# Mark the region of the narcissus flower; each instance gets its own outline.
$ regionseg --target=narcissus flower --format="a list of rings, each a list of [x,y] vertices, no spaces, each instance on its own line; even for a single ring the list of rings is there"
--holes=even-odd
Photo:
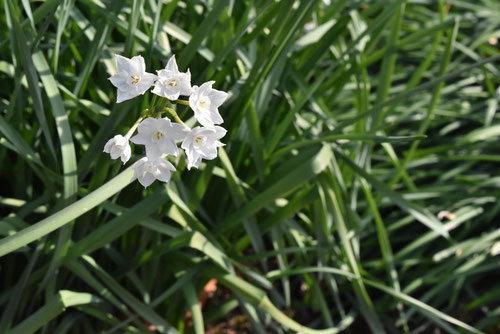
[[[134,170],[134,174],[131,181],[138,179],[142,186],[147,187],[153,183],[155,179],[159,180],[163,182],[168,182],[171,176],[171,172],[176,170],[174,166],[170,162],[166,160],[161,158],[156,160],[151,160],[146,157],[144,157],[136,162],[131,166]]]
[[[145,72],[145,62],[143,56],[136,56],[130,59],[124,57],[119,55],[115,55],[116,61],[117,74],[116,74],[109,78],[112,84],[117,87],[118,91],[117,98],[117,103],[119,103],[145,93],[157,79],[157,76],[153,74]]]
[[[202,159],[209,160],[215,159],[217,156],[217,148],[226,145],[217,140],[222,138],[226,133],[228,131],[218,125],[213,127],[194,127],[183,142],[181,146],[185,151],[188,158],[188,170],[193,167],[198,168]]]
[[[189,96],[191,93],[191,75],[188,68],[186,73],[179,72],[178,67],[176,63],[175,56],[172,56],[169,60],[165,68],[159,71],[157,71],[158,75],[158,79],[152,92],[158,95],[166,98],[170,100],[177,100],[181,94],[182,95]]]
[[[194,112],[194,115],[198,122],[204,126],[212,126],[223,123],[223,120],[218,111],[218,107],[224,102],[228,94],[224,92],[211,88],[215,81],[210,81],[201,85],[200,87],[196,86],[192,86],[192,93],[189,99],[189,104]]]
[[[112,159],[120,158],[124,164],[131,158],[131,148],[129,142],[145,146],[146,155],[132,165],[134,173],[131,181],[138,180],[145,188],[149,186],[156,180],[168,182],[176,168],[165,158],[169,155],[178,156],[178,143],[182,141],[181,147],[185,150],[187,157],[187,169],[198,168],[203,160],[211,160],[217,158],[218,148],[226,145],[219,141],[228,131],[219,125],[224,122],[218,110],[229,94],[212,88],[215,81],[208,81],[199,86],[191,86],[191,75],[189,69],[184,73],[179,71],[174,54],[169,60],[165,68],[157,72],[159,76],[146,72],[145,60],[140,56],[136,56],[129,59],[122,56],[115,55],[117,73],[108,79],[118,89],[117,96],[117,102],[119,103],[143,94],[154,84],[152,93],[156,94],[151,101],[150,106],[146,108],[125,136],[117,135],[109,140],[104,147],[104,152],[109,153]],[[174,109],[167,107],[169,103],[187,105],[193,110],[195,119],[202,125],[191,129],[181,120]],[[181,95],[189,97],[189,101],[178,99]],[[162,113],[168,114],[167,118],[156,118]],[[133,136],[136,130],[137,134]]]
[[[146,155],[152,161],[160,158],[164,154],[177,156],[178,152],[178,148],[176,144],[176,140],[183,140],[189,132],[189,128],[185,126],[175,123],[173,123],[167,118],[156,119],[149,116],[140,123],[137,130],[139,133],[130,139],[133,143],[138,144],[145,145]]]
[[[104,152],[109,153],[112,159],[117,159],[119,156],[124,165],[130,158],[131,154],[131,149],[128,138],[121,135],[116,135],[107,142],[104,147]]]

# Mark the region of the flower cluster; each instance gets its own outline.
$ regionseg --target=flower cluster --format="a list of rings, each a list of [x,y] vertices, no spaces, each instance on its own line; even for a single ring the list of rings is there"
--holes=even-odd
[[[132,180],[137,179],[146,188],[156,180],[168,182],[175,167],[165,158],[169,155],[177,156],[179,152],[177,142],[182,141],[181,148],[185,151],[187,158],[187,169],[199,167],[203,159],[210,160],[217,158],[217,148],[225,145],[219,141],[228,132],[219,125],[223,120],[218,109],[227,97],[227,93],[212,88],[214,81],[205,82],[200,86],[191,86],[191,75],[189,70],[184,73],[180,73],[174,55],[170,58],[165,68],[155,74],[147,73],[143,57],[137,56],[129,59],[116,54],[116,63],[117,73],[108,79],[117,87],[117,103],[122,102],[143,94],[153,85],[153,99],[151,105],[131,128],[125,136],[117,135],[110,139],[104,146],[104,152],[109,153],[112,159],[120,158],[124,165],[131,158],[131,150],[129,142],[145,146],[146,156],[137,161],[133,164],[134,174]],[[180,119],[174,109],[168,107],[168,103],[187,105],[193,110],[195,119],[202,125],[191,129]],[[179,100],[179,96],[187,96],[190,100]],[[167,113],[168,117],[162,117],[163,113]],[[137,134],[132,136],[137,129]]]

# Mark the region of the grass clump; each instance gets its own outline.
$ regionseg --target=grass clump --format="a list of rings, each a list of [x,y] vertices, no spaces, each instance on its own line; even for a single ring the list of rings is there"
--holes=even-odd
[[[500,7],[495,1],[258,1],[55,1],[35,2],[4,0],[1,5],[0,28],[0,205],[1,332],[88,333],[159,332],[178,333],[230,331],[260,333],[273,332],[346,333],[493,332],[499,331],[498,253],[500,248],[499,211],[499,78],[500,50],[498,46]],[[217,159],[204,162],[199,170],[187,171],[184,154],[174,160],[177,170],[167,184],[157,183],[146,189],[130,181],[134,172],[102,152],[105,142],[116,133],[125,133],[152,101],[152,93],[118,104],[109,77],[115,73],[114,54],[144,56],[147,68],[162,68],[174,52],[181,72],[191,69],[193,84],[215,79],[216,88],[230,93],[220,110],[227,133]],[[190,125],[192,112],[178,104],[176,113]],[[131,160],[138,160],[143,152],[136,147]]]

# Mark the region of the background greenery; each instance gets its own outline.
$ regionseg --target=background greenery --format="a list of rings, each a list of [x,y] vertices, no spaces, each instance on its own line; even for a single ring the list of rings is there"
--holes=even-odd
[[[383,1],[258,1],[70,0],[56,1],[2,0],[0,22],[0,234],[1,306],[0,333],[55,333],[234,332],[376,333],[500,332],[500,231],[499,116],[500,4],[497,0]],[[218,158],[188,172],[184,155],[177,159],[177,171],[167,185],[157,182],[145,191],[137,181],[130,184],[131,169],[101,152],[106,141],[116,134],[124,134],[151,100],[150,94],[116,105],[116,90],[107,79],[115,72],[113,54],[144,56],[149,72],[163,68],[171,53],[175,53],[181,70],[191,69],[193,85],[216,79],[216,88],[231,93],[221,110],[228,132]],[[136,147],[132,161],[143,155],[142,147]],[[179,108],[183,120],[192,114]],[[217,290],[207,295],[209,281]],[[197,297],[205,290],[202,308]]]

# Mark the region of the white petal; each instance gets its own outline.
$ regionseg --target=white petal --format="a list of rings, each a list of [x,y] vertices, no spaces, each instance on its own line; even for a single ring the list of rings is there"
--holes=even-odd
[[[142,145],[146,145],[149,141],[149,140],[145,135],[144,133],[138,133],[138,134],[134,136],[129,140],[135,144]]]
[[[152,144],[147,144],[145,147],[146,151],[146,155],[149,160],[153,161],[159,159],[163,153],[162,151],[161,153],[160,147],[158,144],[154,144],[150,143]]]
[[[146,188],[152,184],[154,182],[155,178],[151,173],[147,173],[147,172],[140,175],[138,177],[138,181]]]
[[[193,86],[192,89],[192,93],[189,98],[189,105],[192,110],[196,113],[198,110],[197,102],[198,98],[198,92],[197,88],[194,88],[198,86]]]
[[[217,147],[215,146],[215,142],[213,142],[205,144],[203,152],[203,158],[207,160],[212,160],[216,158],[217,158]]]
[[[186,73],[180,73],[178,79],[179,77],[179,83],[178,85],[180,92],[181,95],[187,96],[191,95],[192,91],[191,84],[191,75],[189,69],[188,69]]]
[[[200,159],[200,157],[198,153],[191,147],[191,148],[186,150],[186,154],[188,159],[188,169],[190,169],[195,161]]]
[[[172,123],[169,118],[166,117],[164,118],[155,119],[155,124],[158,130],[162,130],[161,131],[166,133],[167,132],[171,129],[172,125]]]
[[[110,151],[112,147],[113,145],[114,147],[114,143],[115,139],[114,137],[107,141],[107,142],[104,147],[104,148],[103,152],[108,153],[110,153]]]
[[[215,107],[218,107],[223,104],[228,95],[226,92],[221,91],[213,89],[212,90],[208,95],[209,99],[210,98],[212,105],[215,105]]]
[[[140,168],[148,161],[147,158],[148,157],[144,157],[134,163],[132,166],[133,169],[136,170]]]
[[[213,124],[222,124],[224,121],[220,114],[219,113],[217,108],[211,108],[210,113],[210,117]]]
[[[153,84],[157,79],[157,76],[153,74],[149,73],[143,73],[140,80],[137,84],[136,86],[138,91],[141,95],[145,93]]]
[[[170,179],[171,175],[171,171],[175,171],[176,170],[174,166],[168,161],[167,160],[163,160],[158,163],[157,168],[158,166],[158,173],[156,176],[157,179],[163,182],[168,182]]]
[[[177,88],[168,87],[164,87],[162,96],[168,99],[173,101],[178,99],[180,94],[180,90]]]
[[[115,55],[116,65],[117,71],[118,73],[122,72],[129,73],[131,72],[130,59],[127,58],[120,55]]]
[[[125,146],[127,143],[127,139],[121,135],[117,135],[114,137],[115,141],[115,145],[120,146]]]
[[[138,125],[138,131],[139,133],[143,133],[150,134],[157,130],[159,126],[158,119],[151,117],[149,117],[145,119]]]
[[[163,96],[162,91],[163,90],[160,83],[159,82],[158,80],[155,84],[155,86],[152,91],[152,93],[160,96]]]
[[[209,113],[204,111],[200,112],[197,112],[195,109],[194,114],[194,115],[198,122],[202,125],[206,127],[210,127],[214,126],[214,123],[212,118],[211,118]]]
[[[146,68],[144,58],[141,56],[135,56],[130,59],[130,72],[131,74],[135,74],[137,76],[142,76],[143,72],[144,74]]]
[[[118,89],[117,102],[118,103],[131,99],[137,96],[138,95],[136,92],[129,90],[126,91]]]
[[[156,179],[157,179],[163,182],[167,182],[169,181],[171,176],[171,172],[167,170],[160,170],[160,172],[157,176],[156,174]]]
[[[196,127],[192,129],[191,130],[187,135],[183,142],[182,141],[181,147],[182,149],[187,150],[191,148],[195,137],[194,138],[194,133],[196,132],[199,127]]]
[[[127,81],[129,76],[124,72],[120,72],[109,78],[109,79],[113,85],[119,89],[126,90],[124,89],[128,89],[128,85]]]
[[[201,157],[202,156],[197,156],[197,158],[193,160],[188,161],[188,169],[189,171],[192,167],[199,168],[200,165],[202,160]]]
[[[122,151],[121,147],[115,145],[111,148],[110,155],[113,160],[119,158],[122,152]]]
[[[154,146],[158,146],[158,151],[164,154],[176,156],[178,155],[178,149],[175,143],[167,138],[160,140],[160,142],[156,145]]]
[[[173,123],[172,125],[171,123],[171,128],[169,130],[168,136],[174,140],[184,140],[186,137],[190,132],[190,131],[189,127],[177,123]]]
[[[131,153],[131,149],[130,145],[127,144],[127,145],[124,149],[121,155],[121,160],[123,163],[124,164],[130,159]]]
[[[225,136],[227,132],[228,131],[224,128],[219,126],[216,126],[214,127],[215,133],[213,136],[214,139],[219,139]]]
[[[179,73],[178,67],[176,62],[175,55],[172,55],[169,60],[165,68],[166,70],[171,71],[177,74],[178,73]]]
[[[172,163],[171,163],[167,160],[161,160],[161,165],[163,169],[171,171],[176,171],[176,169]]]
[[[212,85],[216,82],[214,81],[209,81],[202,84],[199,89],[201,95],[208,95],[212,89]]]
[[[157,70],[157,75],[161,83],[162,80],[163,81],[168,80],[170,72],[165,69],[163,69],[158,71]]]

